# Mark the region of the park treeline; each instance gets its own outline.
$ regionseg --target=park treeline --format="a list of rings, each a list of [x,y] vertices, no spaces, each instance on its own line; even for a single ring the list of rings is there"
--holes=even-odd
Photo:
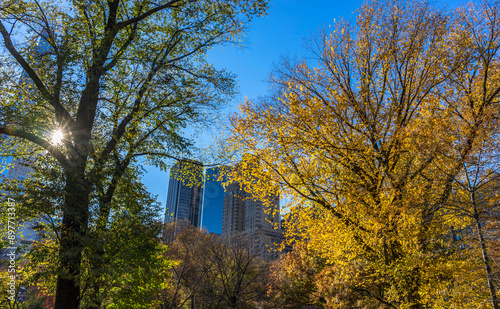
[[[60,1],[8,0],[0,3],[0,129],[2,166],[19,164],[24,176],[2,175],[2,213],[13,213],[18,227],[15,240],[9,232],[15,222],[2,214],[2,247],[6,263],[16,260],[15,276],[5,264],[2,286],[2,306],[13,308],[385,308],[499,308],[499,194],[500,2],[479,0],[451,10],[426,1],[383,0],[365,2],[351,21],[337,21],[307,40],[308,56],[303,59],[284,58],[270,75],[271,90],[267,96],[243,102],[228,122],[217,148],[198,149],[184,128],[205,128],[221,118],[222,107],[236,95],[236,76],[224,69],[215,68],[207,59],[209,49],[229,44],[239,44],[252,19],[265,15],[270,5],[267,0],[158,0]],[[274,261],[263,261],[245,239],[229,241],[183,224],[165,226],[158,216],[161,206],[141,182],[144,164],[167,170],[176,159],[239,166],[222,176],[227,183],[238,182],[252,197],[264,201],[271,195],[285,199],[283,225],[287,246],[294,249]],[[23,223],[37,233],[36,239],[28,241],[21,233]]]

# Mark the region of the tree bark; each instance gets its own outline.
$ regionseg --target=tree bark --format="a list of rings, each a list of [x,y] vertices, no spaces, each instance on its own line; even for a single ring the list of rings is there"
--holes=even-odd
[[[79,164],[79,167],[67,174],[65,190],[65,201],[60,239],[60,248],[59,252],[60,266],[62,273],[58,274],[56,293],[55,309],[78,309],[80,302],[80,284],[79,279],[80,267],[82,259],[83,243],[83,239],[86,235],[88,220],[89,187],[85,179],[85,164]]]

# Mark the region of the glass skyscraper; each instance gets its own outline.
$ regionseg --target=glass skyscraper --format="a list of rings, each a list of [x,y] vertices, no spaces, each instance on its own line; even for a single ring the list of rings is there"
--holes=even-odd
[[[223,214],[223,209],[225,192],[222,184],[224,179],[219,180],[220,172],[221,174],[222,167],[216,167],[212,168],[206,168],[203,190],[202,213],[200,217],[200,222],[199,226],[206,229],[209,232],[221,235],[222,234]]]
[[[168,188],[165,217],[165,223],[176,221],[185,220],[190,221],[192,225],[199,226],[200,214],[202,173],[203,169],[200,162],[186,161],[178,161],[170,170],[169,186]]]

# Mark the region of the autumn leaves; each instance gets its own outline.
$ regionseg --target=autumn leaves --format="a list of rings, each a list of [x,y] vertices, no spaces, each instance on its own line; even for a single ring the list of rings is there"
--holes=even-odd
[[[458,195],[471,194],[459,184],[469,176],[466,167],[479,164],[477,154],[489,158],[473,176],[489,184],[490,199],[479,204],[462,203],[462,207],[492,214],[498,211],[496,194],[491,193],[498,185],[497,170],[498,95],[500,91],[500,76],[498,70],[498,50],[500,46],[500,6],[494,4],[472,5],[452,11],[441,10],[426,4],[401,1],[388,1],[382,3],[370,2],[360,9],[356,24],[339,23],[320,35],[313,53],[317,62],[285,63],[273,77],[276,92],[268,98],[242,105],[242,114],[233,118],[233,146],[252,155],[245,158],[260,161],[260,165],[250,164],[238,180],[243,183],[250,175],[263,174],[274,183],[271,187],[255,187],[252,193],[265,196],[278,188],[293,200],[289,207],[288,233],[297,243],[296,248],[325,259],[324,266],[342,286],[342,293],[333,293],[324,301],[332,307],[376,303],[374,307],[421,308],[428,306],[452,306],[478,308],[486,301],[498,309],[491,260],[477,258],[488,254],[489,240],[477,241],[484,222],[473,225],[470,217],[450,206]],[[470,275],[469,281],[481,283],[467,286],[462,278]],[[475,269],[491,268],[480,275]],[[461,238],[452,238],[458,232]]]

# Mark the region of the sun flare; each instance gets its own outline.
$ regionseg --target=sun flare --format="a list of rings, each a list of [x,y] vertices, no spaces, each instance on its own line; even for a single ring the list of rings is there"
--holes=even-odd
[[[63,137],[63,133],[60,129],[53,131],[51,139],[53,145],[57,145],[62,143]]]

